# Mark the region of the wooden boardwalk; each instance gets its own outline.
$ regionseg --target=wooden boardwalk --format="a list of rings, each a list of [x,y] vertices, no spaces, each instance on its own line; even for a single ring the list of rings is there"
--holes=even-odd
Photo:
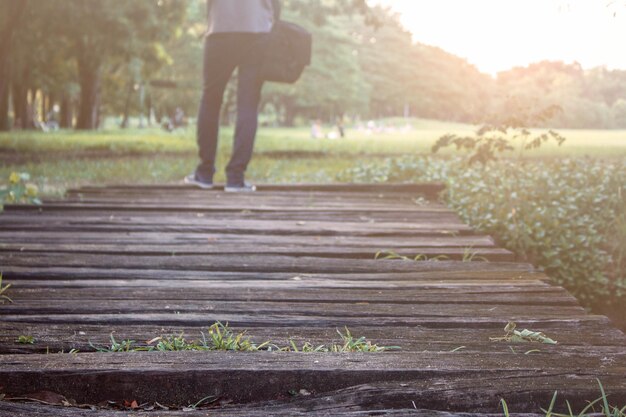
[[[157,412],[158,416],[273,416],[326,415],[330,416],[399,415],[447,416],[446,412],[501,413],[498,402],[504,397],[514,412],[540,412],[558,389],[560,405],[566,399],[578,406],[599,396],[598,377],[616,405],[626,405],[626,337],[604,317],[587,314],[572,296],[527,264],[516,263],[513,254],[496,246],[490,237],[476,234],[446,207],[436,202],[437,185],[337,186],[265,186],[252,196],[168,186],[84,188],[70,191],[66,199],[35,206],[9,206],[0,217],[0,266],[13,303],[0,304],[0,393],[13,398],[41,391],[51,391],[83,403],[96,404],[106,400],[186,405],[208,396],[219,398],[214,409],[192,412]],[[207,352],[171,352],[93,353],[93,346],[110,345],[110,338],[146,341],[162,335],[181,335],[197,340],[213,322],[229,323],[235,331],[247,330],[252,340],[287,346],[290,340],[315,344],[338,343],[337,329],[345,328],[380,346],[398,346],[402,349],[379,353]],[[52,408],[41,404],[0,402],[0,416],[127,416],[128,412]],[[494,342],[509,320],[557,340],[558,345]],[[379,250],[431,259],[417,262],[398,259],[373,259]],[[34,336],[35,344],[18,344],[18,336]]]

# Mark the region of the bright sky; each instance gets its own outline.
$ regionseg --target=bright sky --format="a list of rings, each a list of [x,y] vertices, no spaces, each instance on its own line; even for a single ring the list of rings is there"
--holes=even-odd
[[[437,46],[456,55],[463,57],[483,71],[492,74],[517,66],[523,66],[543,60],[560,60],[570,63],[577,60],[585,68],[603,65],[613,68],[626,69],[626,1],[622,0],[395,0],[370,0],[371,3],[380,3],[392,6],[400,14],[403,24],[412,32],[415,41]]]

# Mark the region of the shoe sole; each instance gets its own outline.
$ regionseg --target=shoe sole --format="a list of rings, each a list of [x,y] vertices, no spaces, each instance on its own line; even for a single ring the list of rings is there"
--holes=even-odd
[[[193,185],[199,188],[206,190],[210,190],[214,188],[214,185],[209,185],[205,184],[195,181],[190,180],[186,178],[185,177],[184,182],[185,184],[189,185]]]
[[[256,192],[256,187],[249,188],[237,187],[226,187],[225,186],[224,191],[230,193],[251,193]]]

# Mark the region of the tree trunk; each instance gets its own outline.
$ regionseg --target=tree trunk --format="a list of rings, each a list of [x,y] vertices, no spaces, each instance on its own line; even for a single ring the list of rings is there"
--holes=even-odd
[[[86,59],[83,58],[78,60],[78,67],[80,90],[80,103],[76,128],[80,130],[93,130],[97,128],[98,122],[98,100],[100,85],[100,66],[99,62],[86,62]]]
[[[6,97],[9,86],[9,62],[10,64],[9,58],[13,41],[14,34],[18,25],[26,10],[26,7],[28,0],[14,0],[8,4],[6,25],[0,32],[0,98]]]
[[[147,119],[147,123],[148,127],[152,127],[152,119],[153,111],[152,102],[152,98],[151,94],[148,94],[146,99]]]
[[[9,110],[9,89],[6,87],[0,96],[0,131],[9,131],[11,126],[10,126],[8,114]]]
[[[123,117],[123,119],[120,125],[121,128],[124,129],[128,128],[129,124],[130,110],[130,105],[134,89],[134,83],[129,81],[129,85],[125,102]]]
[[[286,97],[283,101],[284,111],[284,126],[289,127],[295,127],[295,120],[297,116],[297,111],[295,101],[292,97]]]
[[[13,124],[14,128],[23,128],[24,115],[25,113],[24,100],[25,94],[22,85],[21,85],[14,81],[12,84],[12,95],[14,118]]]
[[[25,100],[25,109],[23,127],[25,129],[35,129],[36,96],[36,90],[27,90]]]
[[[40,106],[40,119],[43,123],[47,122],[48,108],[48,103],[47,105],[48,98],[47,94],[42,90],[39,90],[40,100],[41,100],[39,104]],[[35,96],[37,96],[37,92],[35,92]]]
[[[73,118],[72,105],[71,101],[68,96],[67,93],[63,93],[60,107],[60,128],[65,129],[72,128],[72,120]]]

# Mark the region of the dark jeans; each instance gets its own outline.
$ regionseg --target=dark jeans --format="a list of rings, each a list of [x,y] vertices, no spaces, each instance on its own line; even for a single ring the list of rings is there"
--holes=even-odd
[[[267,34],[237,33],[212,34],[206,38],[204,56],[204,75],[203,94],[199,110],[197,138],[201,162],[196,171],[198,176],[206,180],[211,180],[215,171],[215,166],[219,129],[220,113],[225,89],[235,69],[238,69],[237,104],[237,118],[232,157],[226,168],[227,180],[228,185],[241,185],[244,180],[244,174],[252,155],[258,123],[258,110],[263,82],[260,76],[260,69],[265,52]]]

